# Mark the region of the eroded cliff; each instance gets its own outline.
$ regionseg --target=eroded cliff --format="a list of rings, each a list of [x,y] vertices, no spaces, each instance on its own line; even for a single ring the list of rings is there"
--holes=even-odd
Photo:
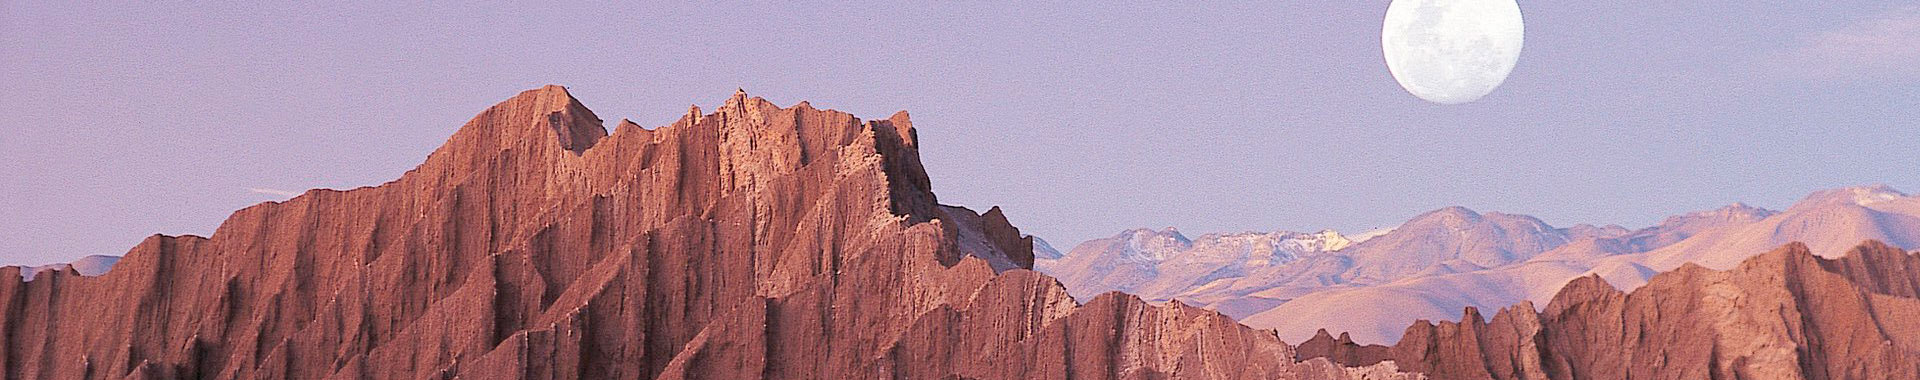
[[[154,235],[134,248],[106,276],[82,277],[69,270],[44,273],[29,282],[0,281],[3,309],[0,372],[11,378],[728,378],[1395,378],[1390,366],[1346,370],[1322,359],[1295,364],[1291,349],[1269,332],[1254,331],[1216,313],[1182,305],[1152,306],[1128,295],[1108,294],[1079,306],[1055,280],[1031,271],[1031,244],[995,209],[983,214],[938,204],[919,159],[915,127],[904,112],[873,122],[802,103],[785,109],[739,92],[711,114],[694,107],[672,125],[649,130],[623,120],[610,135],[599,118],[557,85],[522,93],[477,115],[417,168],[386,184],[344,191],[313,190],[287,201],[260,204],[236,212],[209,237]]]
[[[1747,260],[1730,270],[1717,271],[1691,264],[1653,277],[1646,285],[1627,294],[1593,275],[1570,282],[1540,313],[1525,303],[1501,310],[1488,320],[1469,307],[1460,322],[1417,322],[1393,347],[1361,346],[1343,340],[1317,339],[1301,346],[1300,358],[1322,357],[1355,365],[1386,359],[1403,369],[1449,379],[1869,379],[1920,378],[1920,275],[1920,256],[1871,240],[1832,260],[1816,256],[1804,244],[1794,243]]]

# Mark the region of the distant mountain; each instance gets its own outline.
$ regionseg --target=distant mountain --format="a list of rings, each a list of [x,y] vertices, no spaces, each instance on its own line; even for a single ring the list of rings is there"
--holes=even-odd
[[[1198,286],[1221,279],[1241,277],[1252,271],[1283,265],[1348,247],[1353,243],[1337,232],[1329,230],[1313,233],[1281,231],[1208,234],[1191,240],[1173,228],[1159,230],[1138,229],[1125,231],[1111,237],[1084,242],[1058,259],[1037,261],[1036,268],[1044,272],[1061,274],[1059,278],[1076,298],[1085,299],[1110,291],[1126,292],[1149,299],[1164,299]]]
[[[99,255],[92,255],[67,263],[60,263],[21,268],[21,275],[24,281],[31,281],[39,272],[65,270],[70,268],[82,276],[97,276],[107,273],[120,258],[120,256]]]
[[[1564,244],[1572,239],[1570,231],[1554,228],[1531,216],[1496,213],[1480,214],[1462,207],[1449,207],[1415,217],[1394,230],[1356,246],[1340,255],[1351,260],[1351,269],[1340,273],[1337,277],[1341,283],[1381,283],[1416,274],[1436,270],[1452,271],[1464,269],[1493,267],[1520,261]]]
[[[1461,207],[1449,207],[1422,214],[1383,234],[1334,252],[1302,258],[1298,261],[1249,270],[1245,275],[1219,279],[1153,299],[1178,299],[1218,310],[1228,315],[1243,318],[1265,311],[1295,298],[1322,291],[1383,284],[1409,277],[1428,276],[1477,270],[1522,261],[1581,237],[1611,232],[1607,229],[1588,227],[1557,229],[1529,216],[1498,213],[1483,214]]]
[[[1465,307],[1492,309],[1525,301],[1543,304],[1571,279],[1596,274],[1627,290],[1638,286],[1655,274],[1690,262],[1722,270],[1754,254],[1792,242],[1804,242],[1815,254],[1832,255],[1868,239],[1903,247],[1920,247],[1920,199],[1881,185],[1819,191],[1780,213],[1742,204],[1672,216],[1654,226],[1633,230],[1612,226],[1552,227],[1530,216],[1477,212],[1456,206],[1422,214],[1389,232],[1334,252],[1302,256],[1293,262],[1257,267],[1241,273],[1228,272],[1182,290],[1134,286],[1146,299],[1177,300],[1223,312],[1255,327],[1276,329],[1288,342],[1312,338],[1319,329],[1348,333],[1354,342],[1387,344],[1399,338],[1406,324],[1416,319],[1449,319]],[[1064,278],[1096,277],[1070,272],[1074,268],[1040,265],[1040,269]],[[1155,283],[1158,271],[1129,272],[1129,281],[1142,284]],[[1063,280],[1076,295],[1075,286],[1099,287]],[[1102,268],[1098,262],[1077,268]],[[1380,305],[1358,309],[1351,305]],[[1076,259],[1074,252],[1061,261]]]
[[[1780,213],[1738,203],[1718,209],[1668,217],[1661,224],[1619,236],[1579,240],[1518,264],[1484,270],[1413,278],[1382,285],[1341,289],[1306,295],[1241,320],[1249,325],[1278,330],[1284,339],[1307,339],[1319,328],[1350,332],[1356,342],[1390,342],[1398,338],[1406,319],[1444,319],[1469,306],[1492,309],[1526,300],[1542,305],[1569,280],[1586,275],[1599,275],[1623,289],[1634,289],[1653,275],[1692,262],[1712,269],[1726,269],[1755,253],[1794,242],[1803,242],[1816,254],[1835,255],[1862,241],[1877,240],[1901,247],[1920,247],[1920,223],[1920,200],[1882,185],[1818,191]],[[1397,306],[1393,313],[1331,311],[1358,301]]]
[[[1033,255],[1036,261],[1047,260],[1056,260],[1062,258],[1064,254],[1053,247],[1050,243],[1038,236],[1028,235],[1031,239],[1033,243]]]
[[[1670,217],[1658,225],[1624,233],[1611,229],[1607,232],[1585,234],[1566,244],[1536,255],[1524,262],[1487,269],[1415,276],[1379,285],[1332,288],[1303,295],[1243,319],[1247,324],[1278,330],[1282,337],[1296,341],[1310,337],[1319,329],[1348,332],[1355,341],[1366,343],[1390,343],[1399,337],[1407,322],[1419,319],[1442,319],[1454,317],[1464,307],[1493,309],[1529,300],[1542,305],[1569,280],[1587,274],[1603,259],[1661,248],[1703,232],[1755,223],[1777,213],[1737,203],[1720,209],[1696,212]],[[1625,266],[1640,279],[1657,272],[1640,266]],[[1345,305],[1353,304],[1391,305],[1391,307],[1371,310],[1353,310]]]
[[[1612,258],[1611,262],[1632,261],[1657,270],[1670,270],[1689,262],[1716,269],[1730,268],[1748,257],[1740,252],[1758,252],[1792,242],[1801,242],[1818,255],[1838,255],[1862,241],[1876,240],[1900,247],[1920,247],[1920,197],[1912,197],[1883,185],[1826,190],[1816,192],[1782,212],[1755,223],[1729,228],[1705,230],[1690,238],[1646,253],[1643,257]],[[1609,278],[1609,282],[1628,287],[1637,286],[1644,278]]]

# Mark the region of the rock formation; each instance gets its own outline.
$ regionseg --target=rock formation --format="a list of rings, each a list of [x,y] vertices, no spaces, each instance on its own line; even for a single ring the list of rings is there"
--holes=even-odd
[[[649,130],[624,120],[608,135],[601,120],[558,86],[522,92],[473,118],[419,166],[389,183],[344,191],[312,190],[284,202],[263,203],[236,212],[209,237],[155,235],[138,244],[103,277],[83,277],[70,270],[48,271],[27,282],[0,281],[0,371],[7,378],[113,379],[192,378],[400,379],[405,378],[822,378],[1049,378],[1324,379],[1401,377],[1388,362],[1370,368],[1341,368],[1324,359],[1295,363],[1292,349],[1271,333],[1246,328],[1217,313],[1177,303],[1157,307],[1130,296],[1108,293],[1079,306],[1055,280],[1032,271],[1032,244],[995,209],[982,214],[938,204],[918,157],[918,139],[906,112],[872,122],[802,103],[785,109],[740,92],[711,114],[694,107],[672,125]],[[19,267],[6,267],[0,276],[18,276]]]
[[[1314,358],[1326,358],[1341,364],[1351,366],[1367,366],[1382,362],[1390,359],[1390,347],[1378,345],[1364,345],[1355,343],[1348,334],[1344,332],[1337,338],[1333,337],[1324,329],[1319,329],[1314,336],[1295,347],[1296,360],[1308,360]]]
[[[1384,356],[1404,369],[1446,379],[1870,379],[1920,378],[1920,255],[1871,240],[1832,260],[1814,255],[1805,244],[1794,243],[1747,260],[1730,270],[1716,271],[1692,264],[1653,277],[1646,285],[1630,293],[1621,292],[1596,275],[1570,282],[1540,313],[1526,302],[1500,311],[1489,321],[1469,307],[1460,322],[1416,322]],[[1356,365],[1379,359],[1380,348],[1316,339],[1317,346],[1302,345],[1301,358],[1321,357]]]

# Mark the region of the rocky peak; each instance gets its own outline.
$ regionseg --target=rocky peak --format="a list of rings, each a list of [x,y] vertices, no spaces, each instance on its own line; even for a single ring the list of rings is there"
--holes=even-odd
[[[1541,231],[1549,230],[1553,228],[1533,216],[1495,212],[1480,213],[1462,206],[1451,206],[1418,215],[1403,224],[1398,230],[1423,230],[1430,229],[1463,230],[1471,229],[1484,225],[1497,225]]]
[[[1344,277],[1369,283],[1390,281],[1441,265],[1468,264],[1481,267],[1492,267],[1517,262],[1568,243],[1567,233],[1530,216],[1495,213],[1480,214],[1466,208],[1457,206],[1440,209],[1417,216],[1390,232],[1343,249],[1340,253],[1354,259],[1352,268]]]
[[[1054,247],[1044,239],[1038,236],[1032,235],[1027,235],[1028,238],[1031,238],[1033,246],[1033,255],[1036,260],[1055,260],[1060,259],[1065,255]]]
[[[1418,215],[1403,224],[1403,226],[1442,226],[1458,228],[1467,224],[1477,223],[1482,219],[1482,215],[1468,208],[1459,206],[1450,206]]]
[[[601,120],[579,102],[562,86],[548,85],[537,89],[528,90],[495,105],[473,118],[442,147],[440,152],[458,149],[472,149],[476,153],[516,149],[539,148],[547,144],[579,155],[608,134]]]
[[[1907,197],[1907,195],[1887,185],[1881,184],[1859,186],[1822,190],[1814,192],[1792,207],[1794,208],[1813,207],[1828,205],[1848,205],[1863,206]]]
[[[940,218],[942,226],[957,237],[957,247],[963,255],[983,259],[997,272],[1012,269],[1031,269],[1036,258],[1035,240],[1029,235],[1022,235],[1006,218],[1003,211],[997,206],[991,207],[987,212],[977,214],[968,208],[942,205]]]
[[[907,147],[917,147],[917,133],[914,129],[908,111],[903,110],[895,113],[885,120],[885,125],[892,127],[895,133],[904,143]]]
[[[1698,211],[1670,217],[1662,221],[1658,227],[1667,230],[1696,230],[1700,227],[1733,224],[1739,224],[1755,222],[1778,213],[1778,212],[1737,202],[1717,209]]]
[[[1147,244],[1158,245],[1162,244],[1173,245],[1189,245],[1193,242],[1173,227],[1166,227],[1158,230],[1146,228],[1137,228],[1124,231],[1114,237],[1127,241],[1142,242],[1142,244]]]
[[[1361,345],[1354,342],[1349,333],[1343,332],[1336,338],[1329,333],[1325,328],[1317,330],[1313,337],[1301,343],[1295,347],[1295,360],[1306,360],[1314,358],[1325,358],[1349,366],[1368,366],[1390,359],[1389,347],[1378,345]]]
[[[1332,229],[1325,229],[1319,232],[1291,234],[1284,240],[1286,244],[1296,250],[1304,252],[1328,252],[1341,250],[1356,243],[1348,237]]]
[[[994,270],[1030,265],[1032,246],[997,208],[982,214],[934,203],[905,114],[866,123],[847,114],[802,107],[782,109],[740,92],[712,115],[693,108],[681,122],[651,130],[624,122],[608,137],[597,118],[556,86],[526,92],[484,111],[413,171],[390,183],[344,191],[313,191],[285,202],[264,203],[234,213],[211,238],[152,236],[101,277],[84,277],[72,269],[44,272],[32,282],[0,281],[6,359],[0,369],[5,378],[508,378],[778,379],[793,378],[1283,378],[1305,373],[1344,373],[1326,362],[1295,363],[1286,344],[1217,313],[1174,303],[1159,307],[1130,296],[1108,296],[1080,305],[1052,278],[1025,270]],[[0,276],[19,275],[19,267],[0,267]]]
[[[1304,256],[1334,251],[1347,246],[1350,242],[1338,233],[1330,230],[1317,233],[1306,233],[1286,231],[1226,233],[1209,233],[1191,241],[1178,256],[1198,255],[1208,260],[1247,260],[1250,265],[1261,266],[1289,262]]]
[[[1125,246],[1124,258],[1139,261],[1160,261],[1193,247],[1193,242],[1171,226],[1157,231],[1149,229],[1134,229],[1123,232],[1118,236]]]

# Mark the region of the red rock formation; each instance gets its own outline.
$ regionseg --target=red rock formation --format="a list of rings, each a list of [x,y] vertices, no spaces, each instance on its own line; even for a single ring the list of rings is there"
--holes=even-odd
[[[1302,361],[1314,358],[1326,358],[1334,362],[1351,366],[1367,366],[1391,359],[1389,347],[1378,345],[1361,345],[1354,342],[1348,334],[1343,332],[1338,338],[1333,337],[1325,329],[1321,329],[1316,332],[1315,336],[1295,347],[1295,358]]]
[[[1920,266],[1920,256],[1871,240],[1835,260],[1814,256],[1805,245],[1794,243],[1748,260],[1726,272],[1690,265],[1656,276],[1644,287],[1624,294],[1593,275],[1568,284],[1540,314],[1525,304],[1500,311],[1489,323],[1470,307],[1461,322],[1415,323],[1388,355],[1400,368],[1444,379],[1866,379],[1920,378]],[[1336,349],[1316,348],[1317,352],[1340,352]],[[1337,362],[1349,358],[1326,354]]]
[[[1,281],[0,370],[8,378],[817,378],[1384,378],[1392,368],[1344,369],[1323,360],[1293,363],[1291,349],[1270,333],[1252,330],[1210,311],[1180,305],[1152,306],[1130,296],[1108,295],[1078,306],[1053,279],[1030,271],[1031,246],[996,209],[979,216],[965,209],[939,206],[917,156],[918,140],[905,112],[874,122],[802,103],[788,109],[738,93],[711,115],[694,108],[674,125],[648,130],[623,120],[610,136],[596,116],[555,85],[522,93],[479,114],[417,168],[389,183],[346,191],[314,190],[284,202],[264,203],[235,212],[210,238],[154,236],[137,245],[104,277],[80,277],[70,270],[44,273],[29,282]]]

